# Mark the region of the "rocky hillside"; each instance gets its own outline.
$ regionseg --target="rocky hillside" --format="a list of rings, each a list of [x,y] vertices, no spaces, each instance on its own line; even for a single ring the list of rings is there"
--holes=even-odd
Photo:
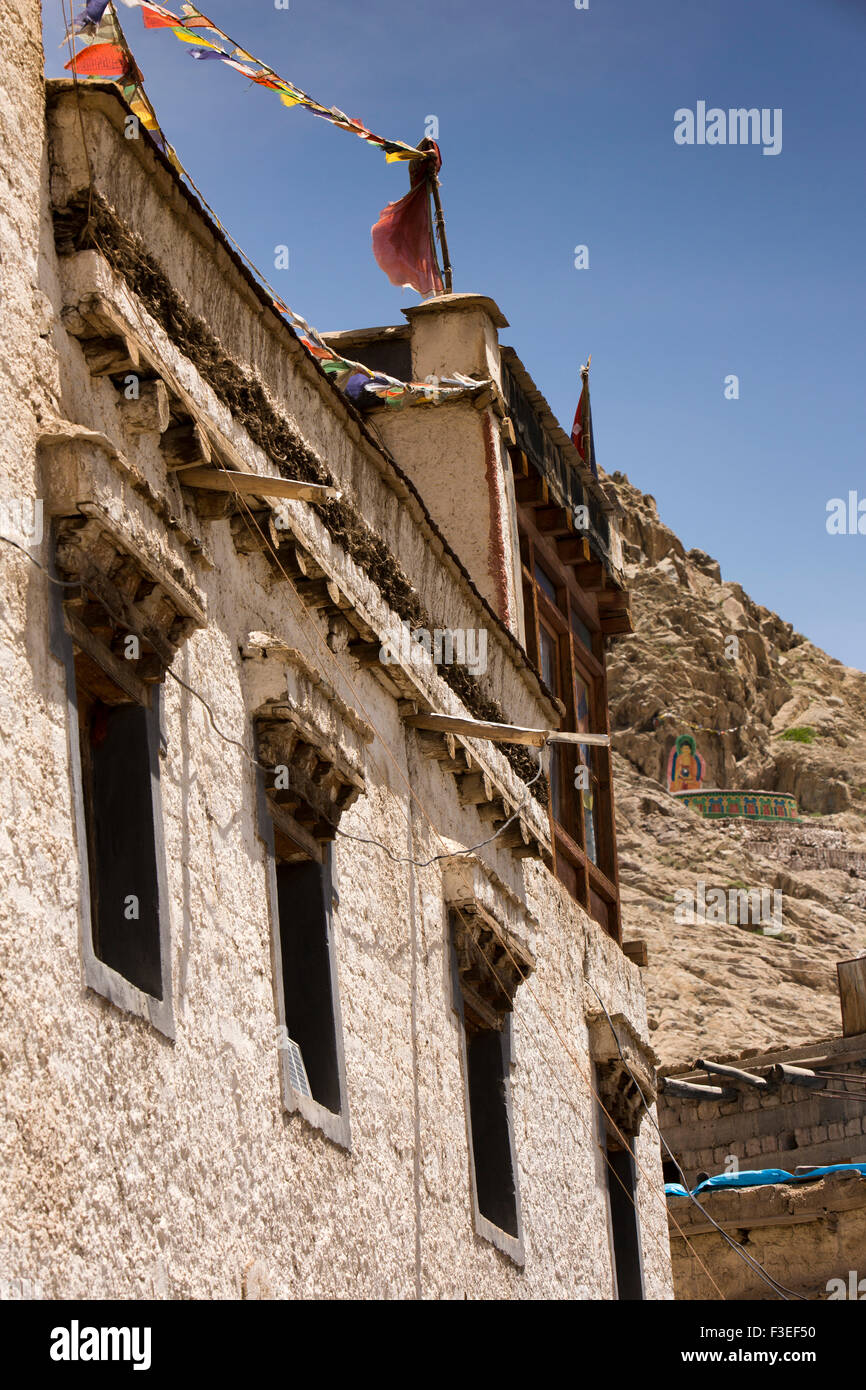
[[[754,603],[736,582],[723,582],[718,563],[699,550],[686,551],[676,535],[660,521],[654,499],[637,491],[621,473],[605,480],[625,511],[621,520],[636,633],[611,645],[610,682],[620,868],[626,936],[646,939],[650,962],[645,974],[655,1049],[667,1065],[710,1055],[805,1041],[841,1031],[835,963],[866,951],[866,676],[820,651],[775,614]],[[705,767],[704,786],[793,792],[798,798],[803,825],[708,823],[667,794],[667,757],[678,734],[694,732]],[[782,931],[772,936],[738,925],[677,922],[677,888],[696,893],[699,880],[709,888],[779,890]]]

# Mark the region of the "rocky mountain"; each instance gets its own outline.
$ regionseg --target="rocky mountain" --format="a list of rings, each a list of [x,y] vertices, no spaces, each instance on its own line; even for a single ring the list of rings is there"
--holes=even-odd
[[[645,973],[654,1045],[665,1066],[732,1051],[809,1041],[841,1032],[835,962],[866,952],[866,676],[822,652],[775,614],[753,602],[737,582],[723,582],[718,563],[701,550],[688,550],[660,519],[655,502],[617,472],[605,480],[624,510],[621,521],[636,634],[614,641],[609,660],[616,807],[625,936],[646,939],[650,961]],[[798,799],[802,823],[708,822],[667,792],[667,758],[678,734],[693,733],[705,765],[703,786],[793,793]],[[735,910],[726,921],[688,921],[684,894],[696,895],[762,888],[780,913],[770,926],[739,925]]]

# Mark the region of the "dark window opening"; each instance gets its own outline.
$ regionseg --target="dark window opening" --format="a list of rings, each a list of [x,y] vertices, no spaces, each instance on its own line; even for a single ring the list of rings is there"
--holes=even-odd
[[[676,1163],[672,1160],[663,1160],[662,1166],[663,1176],[663,1180],[665,1184],[682,1184],[682,1177],[680,1171]]]
[[[636,1186],[634,1161],[631,1152],[608,1137],[605,1150],[614,1258],[618,1299],[629,1301],[644,1300],[641,1262],[640,1237],[636,1201]]]
[[[308,860],[296,862],[277,862],[276,876],[286,1032],[300,1048],[313,1100],[338,1115],[342,1109],[330,942],[330,902],[331,888],[329,864]]]
[[[91,933],[94,953],[100,960],[139,989],[160,1001],[163,997],[159,897],[153,803],[152,712],[133,702],[80,654],[76,658],[76,682],[91,908]]]
[[[515,1237],[519,1236],[516,1187],[513,1167],[510,1128],[505,1085],[506,1077],[506,1049],[503,1033],[492,1029],[482,1029],[468,1035],[466,1041],[470,1119],[477,1202],[480,1213],[495,1226]]]

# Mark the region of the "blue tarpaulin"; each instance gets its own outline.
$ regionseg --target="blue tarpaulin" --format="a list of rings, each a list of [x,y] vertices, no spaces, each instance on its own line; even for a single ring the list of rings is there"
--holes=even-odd
[[[716,1175],[705,1180],[694,1189],[691,1195],[695,1195],[708,1189],[714,1190],[728,1188],[737,1188],[811,1181],[830,1173],[847,1172],[856,1172],[866,1178],[866,1163],[853,1163],[817,1167],[806,1172],[794,1175],[785,1170],[775,1169],[758,1170]],[[680,1183],[665,1184],[665,1195],[688,1197],[689,1193]]]

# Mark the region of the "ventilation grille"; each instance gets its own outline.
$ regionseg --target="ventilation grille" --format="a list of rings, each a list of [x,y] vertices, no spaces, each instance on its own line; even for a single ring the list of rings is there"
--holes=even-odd
[[[300,1046],[284,1032],[280,1048],[286,1055],[290,1085],[296,1093],[312,1099],[312,1095]]]

